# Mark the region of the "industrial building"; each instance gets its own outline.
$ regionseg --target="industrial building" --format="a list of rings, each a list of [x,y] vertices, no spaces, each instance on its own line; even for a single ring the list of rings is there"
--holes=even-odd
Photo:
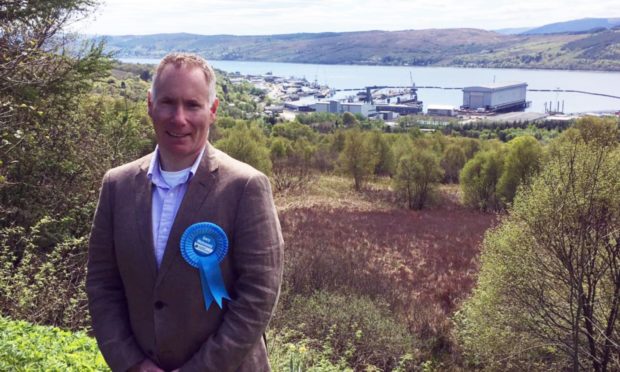
[[[506,83],[494,83],[486,85],[476,86],[472,86],[463,88],[463,109],[468,109],[477,110],[482,109],[488,111],[517,111],[525,108],[528,104],[526,98],[527,84],[523,82],[508,82]]]
[[[427,109],[427,114],[431,116],[454,116],[455,112],[455,110],[453,106],[447,105],[429,105]]]
[[[365,117],[368,117],[376,112],[375,106],[371,104],[367,103],[342,103],[338,101],[333,100],[329,101],[325,101],[317,102],[312,105],[316,112],[320,112],[339,113],[349,112],[353,114],[360,114]]]
[[[403,115],[416,114],[422,112],[422,105],[421,103],[418,105],[394,104],[379,104],[375,107],[377,111],[389,111],[398,113],[399,115]]]
[[[395,120],[400,116],[397,112],[387,111],[377,111],[375,115],[372,117],[383,119],[381,120],[387,121],[391,121]]]
[[[307,103],[293,102],[285,102],[284,104],[284,108],[292,111],[305,112],[311,112],[315,111],[313,105]]]

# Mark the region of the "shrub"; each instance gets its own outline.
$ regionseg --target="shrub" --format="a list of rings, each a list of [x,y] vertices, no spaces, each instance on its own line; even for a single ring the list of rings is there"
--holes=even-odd
[[[322,343],[316,340],[307,338],[303,333],[286,328],[276,330],[270,329],[267,333],[267,346],[269,353],[269,359],[272,369],[277,372],[283,371],[288,372],[314,371],[317,372],[352,372],[353,368],[342,358],[336,363],[332,363],[329,351],[322,347]]]
[[[441,165],[444,170],[444,181],[447,183],[458,183],[459,179],[459,174],[467,160],[465,152],[462,147],[456,144],[450,144],[444,149],[443,156],[441,160]]]
[[[87,237],[75,238],[68,233],[74,221],[70,219],[57,220],[45,217],[29,230],[19,227],[7,228],[0,230],[0,293],[0,310],[2,314],[36,323],[46,323],[74,329],[88,327],[90,320],[87,310],[87,299],[84,291],[87,254]]]
[[[267,138],[257,124],[250,122],[243,122],[238,125],[227,130],[223,138],[216,142],[215,146],[234,158],[250,165],[268,175],[271,174],[272,164],[269,155],[269,149],[266,144]]]
[[[502,204],[496,192],[496,187],[503,170],[503,162],[504,152],[501,150],[489,150],[479,152],[470,160],[466,163],[461,172],[459,177],[463,196],[463,203],[468,206],[484,210],[498,210],[502,208]]]
[[[33,325],[23,321],[13,321],[0,316],[0,370],[11,371],[110,371],[99,351],[95,340],[81,332],[73,333],[54,327],[49,327]]]
[[[508,143],[508,148],[504,162],[503,170],[497,185],[497,193],[503,204],[506,205],[512,203],[518,187],[522,185],[527,185],[532,177],[539,172],[542,160],[542,148],[539,143],[534,137],[528,136],[522,136],[514,139]]]
[[[339,163],[343,173],[350,175],[354,180],[354,184],[356,191],[360,191],[364,182],[374,172],[376,164],[379,160],[370,141],[369,136],[357,128],[345,131],[345,138],[344,147],[339,157]]]
[[[392,315],[387,305],[372,301],[365,296],[347,295],[326,291],[318,291],[309,297],[296,296],[278,312],[273,322],[274,326],[281,328],[296,328],[306,337],[317,340],[322,340],[320,344],[313,346],[329,356],[332,362],[341,363],[340,358],[344,358],[348,364],[358,369],[374,366],[382,370],[390,370],[395,368],[404,355],[418,353],[414,346],[414,340],[403,325]]]
[[[620,148],[616,139],[618,134],[617,124],[605,127],[604,123],[592,121],[585,131],[570,129],[550,145],[549,159],[530,187],[519,190],[509,214],[498,228],[489,233],[485,239],[482,266],[477,289],[457,319],[460,339],[472,363],[496,369],[517,368],[525,370],[540,369],[572,370],[591,369],[595,371],[616,370],[620,369],[620,338],[618,314],[620,310],[620,177]]]
[[[399,160],[396,175],[394,179],[394,188],[402,197],[407,203],[409,209],[422,209],[427,205],[428,201],[431,196],[436,185],[441,179],[443,171],[439,164],[439,160],[432,151],[425,149],[415,150],[410,154],[404,156]]]

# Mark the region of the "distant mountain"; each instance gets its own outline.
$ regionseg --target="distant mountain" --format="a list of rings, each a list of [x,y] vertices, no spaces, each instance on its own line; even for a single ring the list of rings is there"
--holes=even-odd
[[[582,32],[599,29],[609,29],[614,27],[620,25],[620,18],[584,18],[581,19],[550,24],[535,28],[532,28],[522,33],[528,35],[551,34],[555,33],[578,32]]]
[[[107,36],[107,49],[121,57],[160,57],[171,51],[186,51],[198,53],[212,59],[237,60],[253,60],[285,62],[343,64],[431,65],[439,62],[446,57],[480,51],[489,46],[504,43],[507,37],[490,31],[474,29],[432,29],[428,30],[346,32],[340,33],[307,33],[255,36],[172,34],[129,36]]]
[[[530,30],[532,28],[530,27],[523,27],[521,28],[507,28],[495,30],[492,31],[505,35],[515,35],[524,33]]]
[[[506,68],[536,68],[606,70],[620,71],[620,28],[589,33],[571,33],[528,35],[503,35],[496,32],[476,29],[437,29],[394,31],[373,31],[330,33],[307,33],[253,36],[174,34],[107,36],[107,49],[118,57],[159,58],[171,51],[184,51],[197,53],[209,59],[333,64],[487,67]]]

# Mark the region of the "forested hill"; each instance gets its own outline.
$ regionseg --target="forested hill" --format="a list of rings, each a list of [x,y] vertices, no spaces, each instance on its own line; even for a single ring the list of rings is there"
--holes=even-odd
[[[503,35],[495,32],[476,29],[439,29],[392,31],[371,31],[336,33],[307,33],[255,36],[215,35],[211,36],[181,33],[134,36],[107,36],[107,48],[119,57],[133,57],[158,58],[173,50],[197,52],[210,59],[335,64],[361,64],[516,68],[546,68],[620,71],[620,27],[591,33],[534,35]]]

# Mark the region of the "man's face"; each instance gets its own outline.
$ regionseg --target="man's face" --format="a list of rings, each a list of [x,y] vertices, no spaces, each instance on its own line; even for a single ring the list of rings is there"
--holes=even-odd
[[[163,169],[171,171],[180,170],[191,166],[207,141],[209,127],[216,120],[217,99],[212,105],[208,105],[208,88],[205,76],[201,69],[196,67],[176,66],[170,64],[165,67],[158,78],[155,88],[155,97],[149,92],[147,101],[149,115],[153,123],[159,147]]]

